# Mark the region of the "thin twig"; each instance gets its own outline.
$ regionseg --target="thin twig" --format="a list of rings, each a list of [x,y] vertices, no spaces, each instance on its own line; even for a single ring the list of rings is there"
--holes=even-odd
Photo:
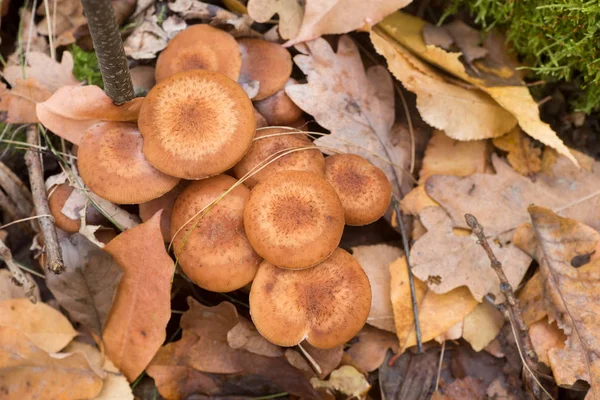
[[[322,370],[321,368],[314,358],[302,347],[301,343],[297,343],[299,344],[297,345],[306,358],[308,360],[312,367],[318,375],[322,375]]]
[[[10,249],[6,246],[4,242],[0,240],[0,257],[6,264],[14,279],[14,281],[18,286],[22,286],[26,295],[32,303],[36,303],[36,298],[34,294],[35,285],[21,270],[14,260]]]
[[[440,355],[439,363],[437,373],[435,385],[434,393],[438,391],[439,387],[440,377],[441,379],[441,373],[446,344],[445,340],[442,344]]]
[[[37,215],[50,215],[42,167],[41,156],[34,151],[28,150],[25,155],[25,160],[29,173],[30,184],[34,202],[35,211]],[[47,269],[56,274],[60,274],[64,269],[64,265],[61,250],[58,241],[57,233],[54,225],[53,218],[44,217],[39,219],[39,223],[44,238],[45,248],[47,259],[46,265]],[[33,145],[39,145],[38,130],[36,125],[30,125],[27,129],[27,142]]]

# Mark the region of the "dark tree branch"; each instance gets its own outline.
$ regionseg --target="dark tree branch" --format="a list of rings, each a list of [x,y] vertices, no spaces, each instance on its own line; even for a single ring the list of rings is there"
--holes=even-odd
[[[122,104],[134,98],[134,92],[127,60],[124,50],[120,32],[112,5],[110,0],[82,0],[82,2],[88,22],[89,29],[97,56],[104,84],[104,90],[114,103],[118,105]]]

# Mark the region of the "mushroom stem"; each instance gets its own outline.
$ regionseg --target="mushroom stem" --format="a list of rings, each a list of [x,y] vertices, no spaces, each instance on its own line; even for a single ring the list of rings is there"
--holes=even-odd
[[[134,99],[134,91],[127,60],[124,50],[121,36],[112,5],[110,0],[82,0],[83,7],[88,21],[90,33],[97,56],[104,84],[104,88],[105,92],[117,106]]]

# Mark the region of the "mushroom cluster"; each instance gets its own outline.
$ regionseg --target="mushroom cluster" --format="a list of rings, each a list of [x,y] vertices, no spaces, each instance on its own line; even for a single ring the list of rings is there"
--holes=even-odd
[[[250,285],[250,312],[258,331],[271,342],[283,346],[293,346],[305,340],[317,347],[334,347],[351,339],[365,323],[370,309],[371,289],[366,275],[356,260],[339,246],[345,225],[364,225],[374,222],[384,214],[391,199],[391,188],[385,174],[360,156],[341,154],[325,157],[304,132],[289,127],[302,126],[302,112],[285,94],[284,86],[297,83],[291,78],[292,62],[289,52],[279,45],[255,38],[235,39],[227,33],[207,25],[194,25],[176,35],[157,59],[154,84],[143,99],[137,122],[101,122],[88,129],[79,143],[77,164],[83,181],[89,189],[104,199],[120,204],[139,204],[140,219],[146,220],[162,209],[161,229],[165,242],[171,242],[178,264],[189,279],[202,288],[217,292],[230,292]],[[51,190],[50,205],[58,225],[71,232],[77,231],[80,221],[75,217],[60,217],[72,188],[62,185]],[[253,100],[243,87],[256,87]],[[87,221],[97,221],[99,216],[90,213]],[[280,125],[257,129],[258,125]]]

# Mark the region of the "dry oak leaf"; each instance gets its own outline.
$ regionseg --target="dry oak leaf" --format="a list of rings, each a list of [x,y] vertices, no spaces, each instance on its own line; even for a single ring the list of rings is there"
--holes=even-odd
[[[36,114],[36,104],[46,101],[53,94],[34,78],[27,79],[16,79],[15,85],[9,90],[3,83],[0,83],[0,112],[3,114],[1,118],[3,122],[14,124],[19,124],[36,123],[40,122]]]
[[[415,279],[415,290],[418,304],[420,329],[423,342],[429,341],[442,334],[461,321],[477,306],[477,302],[464,286],[443,294],[437,294],[427,288],[425,283]],[[416,338],[414,328],[414,317],[412,309],[412,301],[408,278],[408,266],[406,262],[406,258],[403,256],[390,264],[391,279],[390,283],[392,288],[391,299],[393,303],[397,334],[399,341],[401,352],[416,344]]]
[[[410,178],[405,172],[408,168],[409,158],[409,146],[405,144],[400,129],[392,129],[395,117],[394,106],[394,91],[391,77],[384,66],[373,66],[365,72],[358,49],[349,36],[342,36],[339,40],[336,54],[325,39],[320,38],[307,43],[303,48],[305,52],[294,57],[294,61],[307,77],[308,84],[290,85],[285,88],[287,95],[303,110],[313,116],[320,125],[331,131],[330,135],[325,135],[315,140],[315,144],[323,147],[324,152],[336,151],[361,155],[384,172],[392,184],[393,190],[398,193],[398,184],[403,185],[403,192],[407,193],[412,185]]]
[[[384,360],[388,349],[392,349],[394,353],[398,352],[398,340],[396,336],[389,332],[365,325],[353,341],[346,353],[352,360],[354,364],[363,372],[372,372],[380,367]]]
[[[63,86],[74,85],[79,85],[80,83],[72,73],[74,64],[72,55],[68,52],[64,52],[60,63],[45,54],[41,52],[30,52],[27,57],[27,65],[23,68],[19,65],[9,66],[4,69],[3,76],[10,85],[15,87],[17,80],[23,78],[23,69],[26,77],[35,79],[48,90],[53,93]]]
[[[296,36],[300,30],[304,13],[304,0],[250,0],[248,3],[248,13],[251,18],[258,22],[267,22],[277,13],[279,17],[278,28],[281,38],[286,39],[290,39]]]
[[[390,299],[390,275],[389,264],[395,260],[403,254],[399,248],[384,244],[375,244],[377,245],[358,246],[352,248],[352,255],[359,263],[367,275],[372,289],[372,294],[371,307],[367,321],[367,323],[378,328],[391,332],[395,332],[394,316],[392,306]]]
[[[464,319],[462,332],[462,336],[466,341],[470,343],[473,349],[478,352],[482,350],[495,339],[504,325],[505,321],[503,314],[493,305],[486,301],[483,301]]]
[[[548,354],[549,351],[553,349],[564,349],[567,336],[558,327],[556,321],[549,323],[548,318],[543,318],[543,319],[534,323],[529,325],[529,331],[528,331],[534,350],[538,356],[540,362],[550,365]]]
[[[7,299],[22,298],[28,297],[26,296],[23,286],[19,286],[15,284],[12,273],[7,269],[0,269],[0,302]],[[39,287],[35,284],[33,295],[38,302],[42,301],[41,300]],[[31,282],[34,282],[32,276],[27,273],[24,273]]]
[[[518,126],[510,132],[500,137],[494,138],[493,143],[495,147],[508,152],[507,159],[510,164],[516,171],[525,176],[530,176],[541,171],[542,163],[541,159],[542,149],[534,146],[534,142],[529,137],[525,135]]]
[[[99,86],[64,86],[57,90],[50,98],[36,106],[37,117],[43,125],[57,135],[77,145],[85,131],[93,125],[102,121],[114,121],[125,122],[137,120],[143,98],[136,98],[119,106],[115,105]]]
[[[569,386],[575,384],[578,379],[586,381],[591,385],[585,399],[600,399],[600,331],[598,327],[598,315],[600,311],[597,301],[596,285],[600,277],[600,258],[583,264],[579,261],[584,255],[590,256],[596,249],[600,238],[600,234],[592,228],[574,220],[560,217],[550,210],[542,207],[530,206],[529,210],[538,242],[537,252],[542,279],[546,289],[545,295],[553,307],[548,309],[550,320],[556,320],[560,329],[568,336],[564,349],[554,348],[547,353],[556,383],[561,386]]]
[[[82,324],[99,338],[113,303],[116,291],[123,274],[122,270],[110,254],[100,249],[89,241],[81,234],[76,233],[59,241],[66,269],[61,275],[51,274],[46,274],[46,284],[60,305],[68,312],[71,319]]]
[[[42,350],[50,353],[59,351],[65,347],[77,334],[66,317],[55,309],[44,303],[40,303],[32,304],[27,298],[19,298],[15,299],[8,299],[0,302],[0,327],[9,327],[17,331],[26,338]]]
[[[527,87],[521,82],[519,86],[514,86],[513,82],[509,80],[502,85],[493,86],[483,79],[468,74],[464,65],[458,60],[462,53],[450,53],[441,48],[425,44],[422,32],[426,22],[414,16],[401,12],[397,12],[387,17],[379,23],[378,27],[389,35],[402,46],[407,48],[419,57],[438,66],[461,79],[474,85],[494,99],[499,105],[512,114],[513,118],[517,120],[520,126],[528,135],[550,147],[554,148],[561,154],[569,158],[577,166],[577,161],[549,125],[541,121],[538,106],[532,97]],[[507,132],[511,129],[507,129],[499,134]]]
[[[417,98],[417,108],[424,121],[432,127],[442,130],[449,136],[458,140],[476,140],[499,136],[511,130],[517,123],[515,118],[485,93],[460,86],[447,81],[444,77],[413,55],[409,51],[376,27],[371,33],[371,40],[377,52],[386,58],[390,70],[406,89],[416,94]]]
[[[329,390],[333,393],[338,392],[345,396],[343,397],[350,399],[350,398],[361,399],[365,398],[371,386],[363,374],[353,367],[348,365],[344,365],[331,373],[329,379],[324,381],[317,378],[312,378],[311,383],[315,389],[323,388]]]
[[[144,370],[166,338],[166,326],[170,318],[170,297],[171,281],[174,271],[174,262],[166,252],[160,228],[161,211],[158,211],[150,220],[120,234],[106,245],[105,249],[121,267],[124,273],[103,331],[103,339],[108,357],[124,374],[131,383]]]
[[[52,33],[56,38],[54,43],[54,47],[65,46],[75,42],[74,32],[81,26],[87,24],[87,20],[83,13],[83,6],[81,2],[76,0],[56,0],[58,1],[49,3],[49,11],[52,18],[47,18],[45,4],[40,4],[36,12],[37,15],[43,15],[44,17],[37,25],[37,29],[40,34],[47,36],[50,34],[50,26],[52,29]]]
[[[502,302],[504,298],[500,291],[500,283],[496,274],[492,268],[485,252],[477,242],[475,235],[456,235],[453,231],[452,221],[442,207],[427,207],[420,214],[420,219],[428,232],[417,240],[411,249],[410,262],[414,275],[428,284],[429,289],[439,294],[464,286],[468,288],[476,300],[481,302],[488,293],[494,294],[496,302]],[[531,262],[531,257],[514,246],[501,246],[494,242],[489,243],[497,258],[502,264],[508,280],[512,287],[518,287]]]
[[[11,400],[29,399],[34,400],[77,400],[94,398],[101,390],[103,382],[90,365],[86,357],[82,353],[48,355],[44,350],[37,347],[18,331],[7,327],[0,327],[0,392],[2,399]]]

